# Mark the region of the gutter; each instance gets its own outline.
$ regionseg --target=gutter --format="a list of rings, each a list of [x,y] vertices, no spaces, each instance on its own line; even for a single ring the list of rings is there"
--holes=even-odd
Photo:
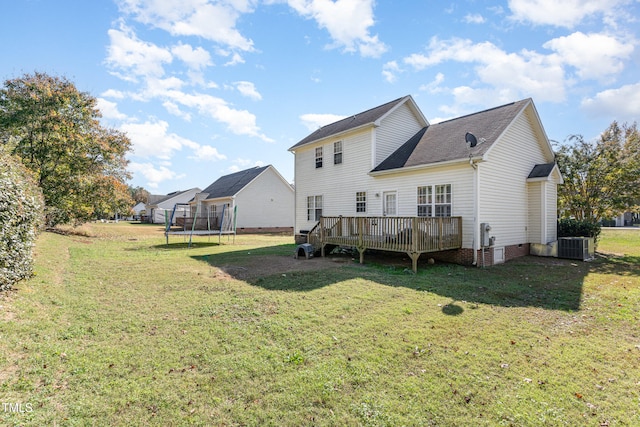
[[[464,164],[468,162],[472,162],[476,163],[480,162],[484,160],[482,156],[477,156],[475,157],[460,159],[451,160],[433,163],[411,166],[379,171],[371,171],[367,174],[374,177],[414,171],[420,170],[436,168],[453,165],[460,164]]]
[[[469,158],[469,165],[474,169],[473,176],[474,195],[473,204],[474,213],[473,230],[473,241],[472,245],[473,249],[473,260],[472,265],[477,266],[478,264],[478,254],[480,234],[479,227],[479,192],[480,194],[479,175],[478,164],[473,158]]]

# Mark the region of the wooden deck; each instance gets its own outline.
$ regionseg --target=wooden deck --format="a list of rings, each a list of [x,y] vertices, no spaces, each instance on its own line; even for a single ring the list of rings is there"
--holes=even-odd
[[[462,245],[462,217],[346,217],[321,217],[320,221],[310,232],[308,236],[308,242],[321,250],[323,257],[326,245],[347,246],[354,247],[359,251],[361,264],[364,260],[364,252],[368,249],[407,253],[412,260],[413,271],[417,272],[417,263],[419,256],[423,253],[434,252],[452,249],[459,249]]]

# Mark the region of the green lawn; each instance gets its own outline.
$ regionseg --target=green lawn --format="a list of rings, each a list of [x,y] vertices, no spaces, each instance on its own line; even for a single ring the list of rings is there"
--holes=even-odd
[[[363,267],[343,255],[335,262],[317,259],[294,261],[305,271],[286,269],[294,249],[291,236],[238,236],[235,240],[198,237],[190,250],[177,236],[166,247],[160,227],[123,223],[87,225],[82,235],[42,234],[37,245],[36,277],[0,297],[0,419],[5,426],[134,426],[139,425],[272,426],[430,426],[509,425],[518,426],[640,426],[640,230],[603,230],[597,261],[588,262],[528,257],[487,269],[421,264],[418,275],[408,274],[409,260],[369,258]]]

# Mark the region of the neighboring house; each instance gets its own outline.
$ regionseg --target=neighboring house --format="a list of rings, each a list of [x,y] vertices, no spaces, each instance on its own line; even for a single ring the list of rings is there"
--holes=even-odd
[[[192,217],[197,213],[198,218],[207,218],[210,229],[220,229],[224,214],[236,212],[235,223],[237,232],[292,232],[294,221],[294,189],[272,165],[261,167],[256,167],[220,177],[214,182],[196,195],[190,203]],[[198,224],[199,229],[204,227]]]
[[[146,208],[146,204],[143,202],[139,202],[132,208],[133,216],[132,214],[132,219],[136,220],[140,220],[140,218],[142,214],[142,212],[145,212]]]
[[[493,264],[530,253],[531,244],[546,245],[557,240],[557,185],[563,182],[552,149],[532,100],[527,99],[432,125],[425,118],[411,96],[406,96],[320,128],[290,148],[295,156],[296,207],[295,212],[295,234],[304,233],[314,228],[321,217],[461,217],[461,238],[458,249],[431,254],[428,256],[465,264]],[[490,224],[491,243],[482,242],[481,224]]]
[[[174,206],[182,204],[184,206],[178,206],[176,216],[180,213],[188,212],[188,206],[186,206],[201,189],[196,187],[188,190],[172,192],[166,195],[150,195],[148,202],[146,205],[146,214],[150,223],[165,224],[166,217],[170,219]],[[173,222],[175,225],[175,217]]]

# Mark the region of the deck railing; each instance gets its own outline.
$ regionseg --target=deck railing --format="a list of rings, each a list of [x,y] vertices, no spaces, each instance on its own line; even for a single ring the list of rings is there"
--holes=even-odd
[[[363,261],[363,254],[366,249],[400,252],[404,252],[410,255],[413,261],[414,272],[418,258],[421,253],[434,252],[462,248],[462,217],[349,217],[339,216],[337,217],[321,217],[320,221],[309,233],[308,240],[314,247],[322,249],[327,245],[349,246],[357,248],[360,253],[360,261]]]

